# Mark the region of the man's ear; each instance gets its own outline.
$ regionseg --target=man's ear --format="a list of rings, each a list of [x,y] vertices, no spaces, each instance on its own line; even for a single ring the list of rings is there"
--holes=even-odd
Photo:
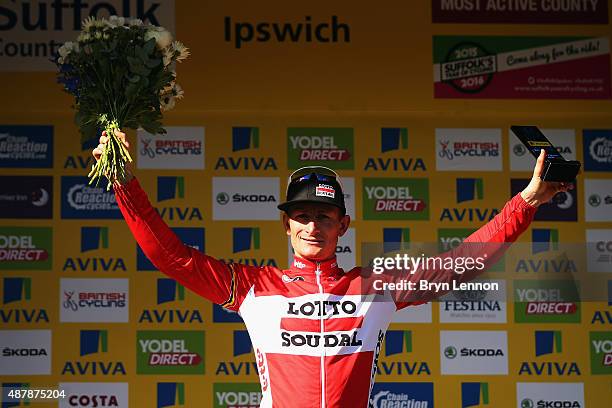
[[[340,221],[341,225],[339,236],[343,236],[346,232],[350,224],[350,222],[351,220],[349,215],[344,215]]]
[[[283,211],[282,214],[282,221],[284,229],[285,229],[286,235],[290,236],[291,235],[291,231],[289,221],[290,219],[287,213]]]

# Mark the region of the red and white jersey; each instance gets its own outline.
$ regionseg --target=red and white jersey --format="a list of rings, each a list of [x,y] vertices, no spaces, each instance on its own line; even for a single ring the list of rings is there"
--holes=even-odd
[[[130,228],[143,251],[158,269],[198,294],[229,309],[239,312],[246,324],[254,348],[263,396],[261,407],[367,407],[376,369],[376,362],[384,335],[394,312],[412,303],[396,303],[389,294],[387,301],[375,301],[363,296],[361,268],[345,271],[338,266],[335,259],[320,263],[295,258],[290,268],[283,270],[273,267],[258,267],[224,263],[183,244],[166,225],[152,206],[137,180],[133,180],[124,186],[115,187],[117,201]],[[517,195],[509,201],[495,218],[465,240],[474,242],[512,242],[528,227],[536,210]],[[426,270],[415,273],[412,279],[432,279],[438,282],[457,279],[447,271]],[[422,301],[432,300],[434,293],[423,295]],[[465,273],[461,280],[468,280],[476,276]]]

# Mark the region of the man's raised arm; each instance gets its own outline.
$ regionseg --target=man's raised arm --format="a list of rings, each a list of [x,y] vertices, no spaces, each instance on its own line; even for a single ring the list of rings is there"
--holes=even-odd
[[[242,299],[248,290],[250,277],[253,272],[248,266],[234,264],[229,265],[184,244],[166,224],[151,204],[146,194],[128,166],[126,170],[127,180],[122,184],[114,180],[113,186],[117,203],[134,237],[145,254],[157,269],[196,293],[214,302],[230,309],[237,310]],[[103,132],[98,146],[92,152],[97,161],[108,139]],[[124,132],[117,132],[117,136],[129,148]]]

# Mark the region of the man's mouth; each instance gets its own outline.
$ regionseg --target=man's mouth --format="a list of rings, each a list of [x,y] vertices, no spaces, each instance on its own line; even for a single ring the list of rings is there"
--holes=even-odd
[[[314,245],[318,245],[323,244],[324,241],[322,240],[317,239],[313,238],[307,238],[301,237],[301,240],[305,241],[306,243]]]

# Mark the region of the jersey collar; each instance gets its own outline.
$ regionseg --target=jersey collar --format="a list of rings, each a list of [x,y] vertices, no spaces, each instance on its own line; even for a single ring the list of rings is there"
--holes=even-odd
[[[330,276],[339,273],[341,270],[338,265],[335,257],[329,260],[321,262],[316,262],[312,261],[296,256],[295,255],[293,261],[290,267],[290,271],[295,273],[306,274],[315,274],[317,270],[317,266],[320,271],[322,276]]]

